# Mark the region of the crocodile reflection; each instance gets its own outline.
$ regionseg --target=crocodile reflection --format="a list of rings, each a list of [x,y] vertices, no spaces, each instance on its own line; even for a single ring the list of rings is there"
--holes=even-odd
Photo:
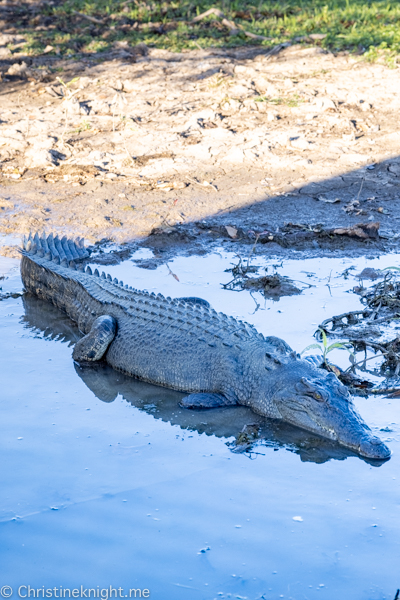
[[[179,402],[185,394],[136,380],[114,370],[104,363],[87,366],[74,365],[76,373],[97,398],[104,402],[113,402],[119,395],[133,406],[150,414],[154,417],[182,428],[223,438],[236,438],[246,425],[255,424],[259,430],[258,438],[249,448],[245,448],[249,456],[253,457],[266,452],[268,448],[275,450],[283,448],[298,454],[301,460],[322,463],[331,459],[342,460],[354,456],[374,466],[380,466],[382,462],[363,458],[347,449],[329,441],[280,421],[271,420],[257,415],[248,408],[241,406],[199,411],[180,408]],[[68,317],[48,303],[28,294],[24,294],[23,299],[25,314],[21,320],[24,326],[50,339],[73,346],[81,337],[78,329]],[[234,449],[234,445],[229,446]]]

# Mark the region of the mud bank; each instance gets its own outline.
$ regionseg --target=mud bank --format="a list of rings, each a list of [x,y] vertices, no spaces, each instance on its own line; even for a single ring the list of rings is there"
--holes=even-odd
[[[126,51],[82,57],[79,61],[42,56],[26,61],[21,53],[0,61],[3,76],[0,133],[1,178],[0,183],[0,233],[20,235],[31,229],[81,235],[93,242],[106,239],[122,243],[142,240],[153,231],[168,236],[204,236],[204,231],[224,231],[228,239],[250,241],[263,232],[266,253],[289,247],[302,250],[303,246],[323,253],[332,249],[370,247],[380,250],[396,248],[400,216],[400,176],[398,114],[400,106],[398,70],[360,61],[357,57],[332,54],[321,49],[292,45],[270,55],[265,48],[213,49],[176,53],[143,47],[127,56]],[[348,229],[359,224],[379,223],[379,235],[328,234],[334,230]],[[288,236],[284,228],[290,222],[298,231]],[[3,249],[2,254],[13,254],[13,248]],[[240,233],[232,236],[225,227]]]

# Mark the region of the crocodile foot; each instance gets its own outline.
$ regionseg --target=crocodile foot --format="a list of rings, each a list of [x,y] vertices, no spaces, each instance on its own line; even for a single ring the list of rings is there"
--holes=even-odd
[[[236,402],[227,398],[221,394],[211,393],[194,393],[185,397],[181,400],[180,405],[185,408],[199,409],[214,408],[225,406],[232,406],[237,404]]]
[[[81,362],[92,362],[100,360],[104,355],[116,334],[117,328],[117,322],[112,316],[104,315],[97,318],[93,323],[91,329],[88,334],[78,341],[74,348],[72,356],[74,361]]]

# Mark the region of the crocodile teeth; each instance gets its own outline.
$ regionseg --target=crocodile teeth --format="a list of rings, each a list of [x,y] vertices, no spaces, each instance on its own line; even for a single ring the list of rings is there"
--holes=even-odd
[[[97,277],[101,276],[100,275],[98,269],[96,268],[94,272],[94,275]]]

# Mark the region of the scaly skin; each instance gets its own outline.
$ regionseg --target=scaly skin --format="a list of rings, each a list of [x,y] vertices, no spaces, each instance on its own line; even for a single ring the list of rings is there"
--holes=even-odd
[[[76,322],[85,337],[76,345],[73,356],[77,360],[97,360],[103,357],[113,368],[151,383],[190,393],[183,401],[184,406],[201,408],[239,404],[248,406],[263,416],[283,420],[338,442],[368,458],[387,459],[391,452],[371,431],[358,414],[347,390],[336,377],[299,358],[284,341],[274,337],[264,337],[252,326],[215,311],[203,301],[176,300],[125,287],[107,275],[76,270],[75,262],[87,256],[82,244],[56,238],[40,238],[36,236],[25,241],[20,273],[26,290],[54,304]]]

